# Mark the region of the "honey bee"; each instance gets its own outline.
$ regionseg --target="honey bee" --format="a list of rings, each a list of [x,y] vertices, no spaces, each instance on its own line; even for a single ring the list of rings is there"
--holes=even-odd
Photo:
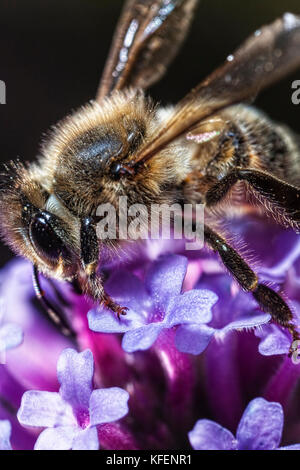
[[[262,309],[269,312],[275,322],[288,329],[296,343],[299,336],[290,308],[279,294],[258,280],[257,275],[239,253],[217,231],[213,224],[214,210],[226,201],[225,211],[230,211],[235,187],[243,187],[246,199],[248,194],[254,195],[258,205],[275,217],[281,224],[299,231],[300,225],[300,138],[284,126],[276,124],[259,111],[243,103],[250,101],[262,90],[300,66],[300,18],[289,13],[257,31],[227,58],[226,62],[173,107],[164,109],[154,105],[144,92],[162,76],[184,40],[195,11],[197,0],[127,0],[119,21],[95,101],[88,104],[66,118],[56,126],[36,163],[25,166],[18,161],[7,164],[1,174],[0,223],[2,236],[15,252],[29,259],[34,267],[35,290],[50,314],[67,332],[69,328],[63,316],[59,317],[41,291],[38,274],[77,283],[81,291],[119,315],[126,314],[126,309],[115,303],[105,292],[98,267],[105,241],[97,238],[97,206],[110,202],[117,210],[119,196],[126,196],[130,204],[142,203],[149,207],[153,204],[200,203],[205,204],[206,218],[211,224],[204,226],[205,243],[218,254],[225,266],[244,290],[252,294]]]

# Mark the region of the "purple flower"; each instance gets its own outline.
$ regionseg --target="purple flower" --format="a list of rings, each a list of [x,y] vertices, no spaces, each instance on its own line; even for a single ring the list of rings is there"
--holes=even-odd
[[[269,402],[262,398],[256,398],[250,402],[244,412],[237,428],[236,437],[227,429],[211,420],[203,419],[197,421],[192,431],[189,432],[189,440],[193,449],[198,450],[277,450],[281,440],[283,427],[284,416],[282,407],[279,403],[273,402]],[[282,450],[300,449],[300,443],[289,446],[279,448]]]
[[[255,331],[255,335],[261,340],[259,346],[259,351],[262,355],[269,356],[275,355],[286,354],[289,352],[291,341],[289,333],[277,326],[278,325],[270,324],[259,330]]]
[[[60,444],[74,446],[81,438],[91,446],[96,445],[95,430],[102,449],[120,450],[145,449],[190,449],[188,434],[197,420],[209,418],[228,430],[231,441],[247,403],[257,397],[281,404],[285,415],[285,426],[281,445],[289,447],[299,441],[300,429],[299,398],[300,366],[293,363],[276,344],[279,336],[284,335],[284,342],[290,342],[290,333],[271,323],[256,328],[255,333],[245,328],[269,318],[262,313],[252,295],[242,291],[224,270],[217,256],[209,251],[184,252],[181,244],[175,244],[177,252],[184,256],[165,255],[174,251],[173,241],[148,241],[135,255],[104,266],[104,274],[111,295],[123,305],[130,308],[127,316],[119,321],[107,311],[97,310],[90,300],[73,292],[67,284],[41,278],[42,287],[51,302],[62,307],[76,334],[76,339],[65,338],[49,320],[36,301],[32,287],[30,263],[16,259],[0,271],[1,289],[7,321],[19,324],[24,333],[24,342],[17,348],[10,350],[5,365],[0,365],[0,420],[9,420],[12,428],[11,445],[13,449],[32,449],[46,442],[45,447],[49,448],[58,435]],[[265,220],[248,216],[231,223],[238,240],[244,239],[257,255],[261,267],[256,269],[262,282],[271,282],[278,291],[284,290],[296,316],[300,311],[300,259],[297,252],[298,237],[290,230],[286,231]],[[89,367],[82,373],[82,381],[89,384],[87,393],[73,394],[74,386],[58,393],[57,362],[65,348],[73,348],[74,357],[87,349],[92,351],[94,362],[94,392],[91,387],[91,373]],[[96,425],[91,424],[90,397],[98,389],[108,390],[117,386],[130,393],[130,412],[120,420]],[[121,347],[125,335],[134,335],[139,327],[143,331],[157,328],[160,332],[150,348],[129,354]],[[108,316],[102,321],[113,321],[113,331],[124,328],[123,335],[92,332],[88,324],[87,315],[90,308],[99,322],[101,315]],[[179,311],[178,307],[188,296],[208,291],[217,303],[210,302],[204,323],[198,302],[194,308],[189,299]],[[188,347],[203,349],[203,354],[187,354],[179,351],[180,336],[185,328],[190,329],[190,338],[184,336]],[[174,327],[164,327],[168,322],[185,310],[191,323],[180,322]],[[55,424],[57,409],[45,419],[45,413],[49,411],[49,395],[61,412],[62,424]],[[21,403],[31,424],[22,426],[16,417]],[[263,345],[274,337],[273,355],[264,355]],[[45,409],[41,405],[40,393],[46,394]],[[130,329],[130,314],[138,320]],[[174,275],[170,267],[173,263],[176,268],[181,267]],[[37,402],[39,406],[31,413],[32,404]],[[197,339],[193,338],[193,328],[197,329]],[[269,244],[267,251],[264,243],[267,238]],[[30,406],[24,408],[28,397]],[[70,369],[79,372],[78,366]],[[191,306],[195,313],[191,315]]]
[[[198,324],[183,325],[178,328],[177,334],[175,340],[176,347],[182,352],[196,355],[202,353],[213,339],[219,342],[223,341],[228,334],[235,331],[249,330],[262,325],[270,321],[270,315],[259,311],[255,302],[248,294],[232,288],[232,281],[229,275],[223,274],[211,274],[202,277],[198,286],[213,286],[214,291],[218,293],[219,300],[213,308],[213,314],[212,319],[209,325],[196,325]]]
[[[9,421],[7,420],[0,420],[0,450],[11,450],[10,438],[11,432],[11,425]]]
[[[88,313],[89,326],[93,331],[105,333],[125,333],[122,342],[123,349],[127,352],[133,352],[139,350],[145,350],[152,346],[157,339],[162,330],[169,329],[175,326],[186,324],[193,324],[202,325],[208,323],[211,319],[211,308],[217,300],[217,296],[212,291],[196,289],[182,293],[182,287],[186,274],[188,261],[185,257],[177,255],[170,255],[159,258],[151,267],[146,276],[144,284],[136,276],[121,270],[111,277],[110,281],[106,287],[111,296],[120,303],[130,308],[125,317],[120,320],[113,314],[103,309],[93,309]]]
[[[59,393],[43,391],[26,391],[22,398],[21,406],[18,412],[18,420],[22,425],[47,428],[40,434],[34,449],[43,450],[97,450],[99,446],[97,427],[98,426],[118,420],[127,414],[128,410],[127,402],[130,397],[126,391],[116,387],[105,389],[99,389],[93,390],[92,383],[94,369],[93,354],[88,350],[78,353],[72,349],[66,349],[60,355],[57,366],[58,379],[61,386]]]

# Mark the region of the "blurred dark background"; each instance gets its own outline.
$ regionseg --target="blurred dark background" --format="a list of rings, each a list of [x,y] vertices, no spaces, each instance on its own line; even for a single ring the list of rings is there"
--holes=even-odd
[[[7,161],[18,156],[23,160],[32,160],[38,152],[41,136],[53,124],[71,110],[94,97],[110,43],[111,38],[123,1],[118,0],[14,0],[0,0],[0,80],[5,80],[7,91],[7,105],[0,105],[0,161]],[[163,80],[151,90],[152,96],[163,103],[176,102],[195,84],[224,60],[239,44],[243,39],[263,24],[270,22],[286,11],[300,14],[300,0],[254,0],[243,2],[239,0],[202,0],[189,36],[176,60]],[[291,103],[291,82],[300,78],[300,71],[266,91],[258,99],[256,104],[276,119],[286,122],[294,128],[300,130],[300,107]],[[1,266],[12,254],[1,244],[0,253]]]

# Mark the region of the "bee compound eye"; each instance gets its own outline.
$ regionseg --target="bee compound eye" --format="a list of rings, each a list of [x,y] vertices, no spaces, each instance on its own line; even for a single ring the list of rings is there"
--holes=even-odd
[[[71,256],[71,254],[62,240],[57,234],[51,224],[52,215],[45,213],[39,213],[34,215],[30,223],[29,230],[29,234],[31,242],[37,253],[48,260],[52,262],[57,262],[61,256],[64,259],[69,259]]]

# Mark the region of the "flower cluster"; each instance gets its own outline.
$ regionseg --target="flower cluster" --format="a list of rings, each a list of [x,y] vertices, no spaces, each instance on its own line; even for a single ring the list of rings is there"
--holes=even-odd
[[[183,325],[195,325],[200,329],[212,320],[212,314],[211,309],[213,305],[217,301],[217,297],[211,290],[195,289],[182,293],[182,287],[186,274],[188,262],[187,258],[177,255],[160,257],[154,262],[148,272],[144,284],[137,276],[125,271],[119,271],[113,275],[107,285],[108,293],[120,303],[125,303],[129,309],[124,320],[120,322],[114,314],[98,308],[90,311],[88,315],[90,329],[97,332],[112,333],[124,333],[122,344],[123,349],[127,352],[133,352],[150,348],[162,332],[176,326],[181,326],[176,330],[175,341],[178,351],[185,350],[185,345],[188,340],[183,330]],[[126,286],[123,285],[126,278]]]
[[[105,266],[107,292],[120,304],[128,308],[127,315],[119,319],[110,312],[75,293],[66,284],[42,280],[44,289],[53,303],[63,302],[66,313],[76,335],[75,339],[64,337],[56,326],[51,323],[36,302],[31,282],[30,267],[26,261],[14,260],[1,271],[1,301],[5,312],[0,327],[0,343],[6,351],[5,364],[0,364],[0,449],[190,449],[282,449],[299,448],[300,436],[299,394],[300,390],[300,364],[294,363],[286,356],[291,342],[290,334],[270,321],[270,315],[262,312],[251,294],[242,291],[224,270],[216,256],[204,250],[198,253],[182,251],[180,246],[164,246],[163,242],[148,242],[134,259],[118,266]],[[296,318],[300,319],[300,240],[292,231],[281,229],[258,218],[247,218],[233,227],[239,239],[244,239],[254,250],[260,263],[257,269],[261,280],[286,293]],[[270,248],[267,253],[264,243],[266,237]]]

